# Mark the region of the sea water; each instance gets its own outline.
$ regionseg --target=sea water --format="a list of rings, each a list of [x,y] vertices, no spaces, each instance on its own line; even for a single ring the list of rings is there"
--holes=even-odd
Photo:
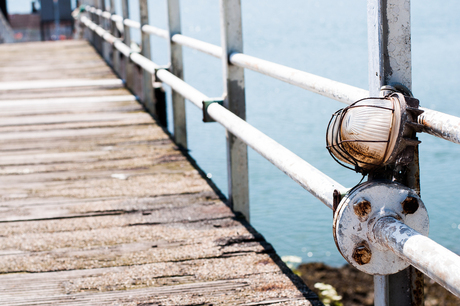
[[[368,88],[367,21],[367,9],[365,0],[342,1],[336,0],[242,0],[244,53],[361,88]],[[320,261],[336,266],[346,263],[335,247],[332,235],[332,211],[259,155],[249,148],[249,166],[251,223],[275,248],[279,255],[297,255],[305,262]],[[325,148],[325,132],[331,114],[345,105],[246,69],[245,75],[247,116],[248,122],[345,186],[352,187],[360,181],[361,175],[343,168],[333,161]],[[411,1],[412,35],[412,66],[413,92],[424,107],[460,116],[459,89],[460,79],[460,2],[452,0],[437,2],[425,0]],[[460,202],[457,196],[460,180],[460,145],[420,133],[421,193],[430,216],[430,237],[455,252],[460,254]],[[225,195],[227,190],[225,131],[218,123],[202,124],[200,111],[189,102],[186,107],[189,150],[192,156]],[[220,46],[219,0],[181,0],[182,34]],[[222,65],[220,60],[184,47],[184,63],[185,81],[210,97],[217,97],[222,95]],[[149,0],[151,25],[166,29],[166,0]],[[152,59],[159,64],[168,64],[168,43],[162,39],[152,36]],[[139,20],[138,1],[130,0],[131,19]],[[169,130],[172,130],[171,101],[168,95]],[[121,1],[116,1],[117,12],[121,14]],[[139,33],[133,29],[133,37],[139,42]]]

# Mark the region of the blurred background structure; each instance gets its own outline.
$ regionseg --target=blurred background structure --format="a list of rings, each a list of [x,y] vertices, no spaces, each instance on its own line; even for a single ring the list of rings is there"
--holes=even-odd
[[[73,30],[73,20],[71,16],[72,7],[71,0],[34,0],[22,1],[21,6],[28,9],[23,13],[8,14],[8,5],[12,5],[6,0],[0,0],[0,42],[9,43],[16,42],[37,41],[60,40],[71,39]]]

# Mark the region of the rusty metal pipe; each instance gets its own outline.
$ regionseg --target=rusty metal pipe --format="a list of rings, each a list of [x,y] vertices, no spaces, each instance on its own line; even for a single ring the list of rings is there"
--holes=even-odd
[[[460,144],[460,118],[458,117],[425,108],[420,108],[425,111],[418,118],[418,123],[424,126],[423,132],[427,133],[446,140],[450,141],[454,143]]]
[[[384,217],[377,221],[373,229],[373,233],[376,241],[381,245],[391,250],[397,255],[411,264],[425,274],[437,282],[456,296],[460,297],[460,256],[459,256],[425,236],[424,236],[405,224],[392,217]]]

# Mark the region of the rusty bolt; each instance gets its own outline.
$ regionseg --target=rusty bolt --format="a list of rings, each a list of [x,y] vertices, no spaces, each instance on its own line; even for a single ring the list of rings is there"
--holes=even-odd
[[[409,196],[401,203],[403,211],[403,214],[407,215],[408,214],[412,214],[416,212],[418,210],[419,206],[418,200],[414,197]]]
[[[360,265],[364,265],[370,262],[372,255],[372,253],[366,241],[362,241],[361,243],[356,246],[353,252],[352,256],[356,263]]]
[[[363,200],[353,205],[354,212],[358,217],[361,222],[362,220],[362,222],[367,220],[368,216],[372,209],[371,207],[371,203],[370,202],[366,200]]]

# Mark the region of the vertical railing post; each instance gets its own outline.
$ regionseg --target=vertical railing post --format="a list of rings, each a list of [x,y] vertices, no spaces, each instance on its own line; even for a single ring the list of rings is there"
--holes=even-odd
[[[245,96],[244,73],[244,69],[230,64],[229,61],[229,55],[234,52],[243,52],[242,26],[241,11],[241,4],[240,0],[220,0],[221,12],[221,41],[223,53],[222,55],[224,88],[224,106],[243,119],[246,120]],[[250,220],[249,201],[248,172],[247,147],[242,141],[227,131],[227,153],[228,187],[229,203],[233,210],[242,213],[248,221]]]
[[[114,71],[118,74],[120,73],[119,67],[120,65],[120,56],[118,50],[112,45],[111,51],[112,51],[111,57],[112,59],[112,67]],[[110,20],[111,30],[111,34],[116,37],[119,37],[119,32],[117,28],[116,22],[112,20]],[[115,7],[115,0],[110,0],[110,11],[113,16],[116,12]]]
[[[393,83],[401,83],[411,90],[411,36],[410,13],[410,0],[368,0],[368,39],[369,61],[369,88],[371,96],[379,96],[381,86]],[[423,275],[412,266],[394,275],[374,277],[375,301],[375,306],[400,305],[423,305]],[[416,147],[414,161],[408,166],[406,178],[401,182],[420,193],[418,155],[418,149]]]
[[[89,28],[88,30],[91,44],[94,46],[96,45],[96,38],[97,34],[92,31]],[[92,22],[96,22],[95,18],[95,14],[90,11],[88,11],[89,18]],[[92,0],[87,3],[92,7],[96,6],[95,5],[95,0]]]
[[[148,59],[151,59],[151,55],[150,34],[146,33],[142,31],[142,26],[149,24],[148,0],[139,0],[140,15],[141,35],[141,54]],[[152,74],[144,69],[143,70],[143,81],[142,85],[143,97],[142,102],[143,100],[144,105],[153,115],[157,116],[154,105],[153,87],[152,80]]]
[[[73,22],[75,22],[74,25],[75,30],[74,32],[73,39],[78,40],[83,39],[84,36],[83,27],[80,21],[80,18],[78,18]],[[83,3],[79,0],[77,0],[76,4],[76,8],[79,9],[82,4]]]
[[[93,34],[94,40],[94,45],[97,51],[101,54],[102,54],[102,38],[98,35],[95,33]],[[93,15],[94,21],[97,25],[101,25],[101,19],[103,18],[95,13]],[[99,0],[95,0],[93,6],[97,9],[101,8],[100,7],[100,2]]]
[[[167,0],[168,20],[168,24],[170,40],[170,52],[171,72],[180,79],[183,79],[183,65],[182,46],[172,42],[171,37],[176,34],[180,34],[181,32],[180,9],[179,0]],[[181,146],[183,149],[187,149],[186,111],[185,113],[185,99],[172,89],[173,120],[174,122],[174,139],[177,145]]]
[[[109,46],[107,42],[103,39],[101,39],[101,53],[105,61],[108,62],[109,60]],[[107,30],[107,19],[102,16],[100,16],[100,25],[103,29]],[[98,0],[100,1],[100,5],[99,6],[103,13],[104,12],[106,11],[106,5],[105,0]]]
[[[88,27],[84,26],[83,30],[84,40],[85,38],[88,42],[92,43],[92,32]],[[85,10],[84,13],[91,21],[92,18],[91,13]],[[85,0],[87,1],[83,1],[83,3],[85,6],[86,7],[90,4],[89,0]],[[42,39],[44,39],[44,32],[42,34]],[[44,31],[43,28],[41,29]]]
[[[133,90],[134,67],[129,57],[124,57],[125,74],[124,78],[125,78],[127,88]],[[131,47],[131,38],[130,27],[129,27],[123,23],[124,31],[123,36],[124,40],[123,40],[125,44],[129,47]],[[123,19],[129,19],[129,5],[128,0],[122,0]]]

